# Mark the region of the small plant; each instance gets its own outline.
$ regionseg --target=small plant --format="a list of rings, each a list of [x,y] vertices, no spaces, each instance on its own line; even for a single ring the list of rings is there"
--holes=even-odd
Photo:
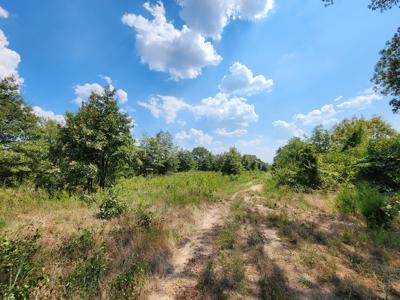
[[[336,206],[340,213],[347,214],[356,214],[357,208],[357,192],[354,187],[353,187],[349,185],[345,185],[341,187],[335,200],[336,202]]]
[[[103,247],[100,247],[91,257],[86,260],[81,260],[81,262],[78,266],[73,273],[68,279],[66,283],[66,287],[69,294],[73,294],[76,289],[82,295],[87,295],[93,293],[99,285],[105,273],[106,269],[106,262],[105,251]]]
[[[73,238],[63,243],[59,249],[60,255],[67,259],[71,260],[80,258],[85,259],[88,255],[91,250],[95,247],[95,242],[93,233],[87,229],[84,229],[82,233],[76,237]]]
[[[128,269],[117,277],[113,283],[111,288],[113,295],[113,299],[137,299],[140,295],[140,288],[144,285],[145,279],[145,273],[147,266],[143,259],[135,254],[127,260]]]
[[[30,299],[33,291],[40,286],[47,284],[47,280],[41,271],[42,264],[36,257],[39,247],[38,241],[39,239],[39,234],[32,235],[34,236],[24,238],[11,240],[7,238],[0,239],[0,298],[5,299]]]
[[[114,217],[116,217],[126,212],[127,210],[127,205],[119,200],[118,196],[117,196],[116,192],[110,191],[106,193],[105,197],[99,207],[100,211],[98,215],[102,219],[110,219]]]
[[[219,258],[219,263],[221,266],[222,276],[222,280],[223,286],[229,289],[234,290],[241,290],[244,288],[245,280],[245,269],[244,262],[236,252],[226,252],[221,254]]]
[[[146,230],[150,230],[155,227],[154,226],[156,223],[156,219],[152,210],[151,209],[151,205],[140,202],[136,210],[135,211],[136,221],[138,226]]]
[[[387,203],[387,199],[384,194],[380,193],[378,189],[374,187],[367,184],[361,184],[357,187],[358,201],[358,207],[361,213],[365,218],[369,227],[375,228],[381,226],[388,227],[390,223],[391,219],[385,212],[384,208],[386,207]]]

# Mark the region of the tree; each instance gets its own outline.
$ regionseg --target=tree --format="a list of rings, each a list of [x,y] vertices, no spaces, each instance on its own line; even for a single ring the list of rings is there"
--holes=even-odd
[[[311,144],[313,144],[317,153],[321,153],[326,152],[330,150],[332,146],[332,143],[331,136],[328,130],[324,129],[322,125],[319,125],[313,129],[310,139]]]
[[[67,157],[68,161],[64,166],[64,171],[68,172],[77,182],[85,179],[89,190],[92,185],[92,181],[96,180],[100,187],[103,188],[113,183],[118,176],[122,175],[126,165],[132,163],[134,159],[134,142],[131,132],[133,126],[131,121],[127,115],[120,112],[115,96],[115,89],[106,88],[101,94],[92,93],[88,103],[83,103],[81,108],[76,114],[70,113],[66,113],[66,125],[61,129],[60,138],[63,154]],[[92,174],[95,173],[94,179]]]
[[[390,9],[398,5],[400,6],[400,0],[371,0],[371,2],[368,7],[373,10],[378,10],[382,11]],[[322,2],[324,2],[326,6],[332,5],[334,2],[334,0],[322,0]]]
[[[274,160],[273,168],[280,184],[292,186],[292,187],[301,189],[306,188],[316,188],[320,186],[321,182],[319,174],[317,158],[311,145],[298,138],[292,138],[288,144],[278,150]]]
[[[195,161],[194,160],[191,152],[186,150],[181,150],[177,153],[178,165],[177,170],[180,172],[186,172],[191,170],[194,169],[195,165]]]
[[[19,85],[16,79],[11,77],[0,80],[0,179],[4,182],[11,184],[16,180],[21,183],[25,177],[30,176],[36,167],[38,160],[38,151],[41,151],[40,147],[36,147],[35,143],[39,136],[39,120],[32,112],[31,107],[26,104],[19,92]]]
[[[197,147],[193,149],[192,150],[192,154],[195,161],[197,170],[204,171],[209,171],[213,170],[213,156],[211,152],[205,148],[203,147]]]
[[[393,97],[390,102],[390,104],[394,113],[398,113],[400,110],[400,26],[391,41],[386,42],[386,48],[380,51],[381,57],[375,67],[375,72],[372,79],[376,87],[382,94]]]
[[[241,155],[240,154],[236,148],[232,147],[228,152],[224,153],[223,158],[223,163],[222,168],[221,170],[223,174],[228,175],[239,175],[242,169],[241,159]]]
[[[160,131],[156,136],[152,137],[145,137],[141,140],[141,144],[140,146],[141,150],[142,172],[144,174],[165,174],[176,171],[178,165],[177,152],[177,148],[174,144],[171,134],[168,132]]]

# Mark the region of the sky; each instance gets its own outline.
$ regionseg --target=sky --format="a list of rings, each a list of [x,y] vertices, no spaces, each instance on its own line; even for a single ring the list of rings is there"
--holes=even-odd
[[[76,112],[91,92],[101,92],[108,84],[115,88],[122,112],[129,114],[135,125],[133,133],[136,140],[164,129],[170,132],[179,146],[189,149],[203,145],[217,154],[235,146],[242,152],[259,156],[263,160],[271,162],[276,150],[294,136],[308,135],[317,124],[328,128],[345,118],[356,116],[370,117],[377,114],[400,130],[400,117],[392,113],[387,99],[374,91],[370,80],[381,50],[399,26],[400,10],[396,8],[383,13],[369,10],[367,0],[336,1],[335,5],[327,7],[319,0],[286,1],[282,0],[170,0],[145,2],[140,0],[0,0],[0,78],[15,75],[21,83],[21,93],[37,115],[64,123],[63,114],[68,111]]]

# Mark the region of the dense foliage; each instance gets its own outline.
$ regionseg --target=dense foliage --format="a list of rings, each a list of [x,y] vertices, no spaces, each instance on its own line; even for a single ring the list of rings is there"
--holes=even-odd
[[[5,78],[0,83],[0,183],[7,186],[17,186],[26,181],[34,183],[36,187],[44,187],[51,195],[64,189],[70,192],[85,191],[94,192],[98,186],[103,189],[111,186],[120,178],[136,175],[162,175],[173,172],[184,172],[192,170],[215,171],[230,175],[239,173],[242,169],[267,171],[268,165],[252,155],[241,155],[235,148],[216,156],[204,147],[197,147],[191,151],[179,149],[174,143],[170,133],[161,131],[154,136],[145,136],[137,146],[131,132],[133,124],[128,115],[120,111],[113,87],[106,87],[102,93],[93,93],[87,102],[83,102],[78,112],[65,114],[65,124],[58,124],[53,121],[45,121],[35,116],[31,108],[20,95],[18,82],[12,78]]]

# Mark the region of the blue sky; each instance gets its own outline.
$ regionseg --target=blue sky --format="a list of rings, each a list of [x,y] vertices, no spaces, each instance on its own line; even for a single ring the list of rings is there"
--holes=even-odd
[[[186,148],[202,145],[219,153],[234,145],[244,152],[253,153],[267,161],[272,161],[275,150],[291,137],[309,133],[315,125],[322,124],[328,127],[346,117],[380,115],[400,130],[400,118],[391,113],[388,100],[371,90],[370,78],[385,42],[391,38],[399,25],[400,10],[396,8],[384,13],[374,12],[367,8],[368,1],[358,0],[350,1],[338,0],[335,5],[325,8],[320,0],[287,1],[279,0],[166,0],[162,2],[125,0],[1,0],[0,5],[0,77],[13,74],[21,79],[23,96],[39,116],[61,120],[65,111],[76,111],[91,91],[101,91],[102,86],[110,83],[117,89],[121,108],[135,120],[134,136],[139,139],[143,134],[153,134],[161,129],[170,131],[179,145]]]

